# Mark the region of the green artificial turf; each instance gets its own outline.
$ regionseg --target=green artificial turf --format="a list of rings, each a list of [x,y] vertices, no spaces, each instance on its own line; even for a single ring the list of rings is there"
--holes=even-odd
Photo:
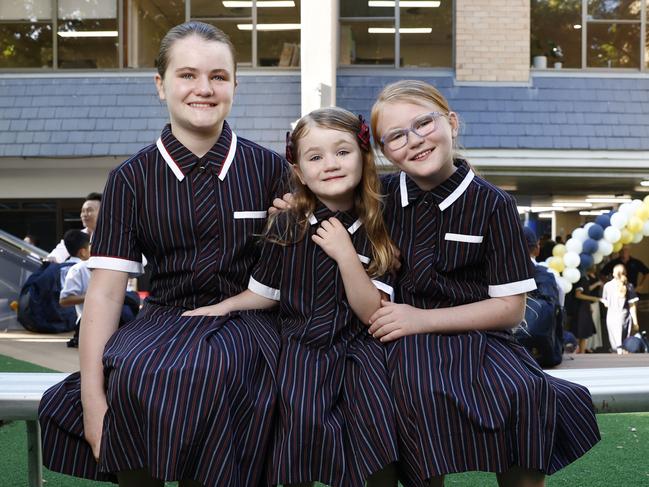
[[[649,486],[649,413],[630,413],[626,414],[606,414],[598,415],[598,421],[603,440],[582,458],[547,479],[546,483],[547,487],[574,487]],[[25,422],[13,422],[0,427],[0,486],[20,487],[27,486],[27,466]],[[447,476],[446,486],[459,487],[488,487],[497,485],[494,475],[483,473],[468,473]],[[45,487],[109,486],[115,484],[87,481],[44,470]],[[0,355],[0,372],[42,372],[48,369]]]

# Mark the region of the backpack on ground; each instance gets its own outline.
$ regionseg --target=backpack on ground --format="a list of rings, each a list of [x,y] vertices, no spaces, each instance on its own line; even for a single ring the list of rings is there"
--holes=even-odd
[[[527,299],[524,319],[514,331],[514,336],[532,355],[541,367],[552,367],[561,363],[563,350],[563,311],[559,299],[559,293],[554,275],[542,266],[535,265],[534,278],[537,286],[536,290],[527,293]]]
[[[61,270],[68,267],[72,266],[75,262],[54,263],[46,262],[27,279],[20,292],[17,318],[24,328],[30,331],[40,333],[57,333],[70,331],[74,329],[77,317],[75,307],[62,307],[59,303],[61,288]]]

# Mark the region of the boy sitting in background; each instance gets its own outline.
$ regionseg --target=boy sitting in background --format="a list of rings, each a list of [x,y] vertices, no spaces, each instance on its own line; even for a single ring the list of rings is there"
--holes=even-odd
[[[75,333],[72,339],[67,343],[68,347],[78,348],[78,341],[79,323],[83,309],[83,304],[90,277],[90,271],[87,266],[87,261],[90,256],[90,239],[87,233],[77,230],[69,230],[64,236],[65,247],[71,256],[69,261],[76,260],[76,263],[67,269],[65,276],[61,272],[62,282],[62,286],[59,303],[63,306],[75,306],[77,317],[77,324],[75,328]]]

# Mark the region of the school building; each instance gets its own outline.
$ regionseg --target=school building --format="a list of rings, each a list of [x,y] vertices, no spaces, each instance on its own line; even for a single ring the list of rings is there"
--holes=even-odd
[[[649,64],[648,1],[554,0],[247,0],[5,0],[0,3],[0,228],[15,234],[35,234],[44,248],[51,248],[66,228],[79,225],[79,206],[84,194],[102,189],[108,171],[145,145],[154,143],[167,119],[165,107],[157,98],[153,82],[154,60],[161,37],[171,27],[189,18],[213,23],[230,35],[238,53],[238,88],[229,122],[240,135],[283,153],[285,132],[301,114],[332,103],[368,116],[373,100],[385,83],[402,78],[421,78],[439,87],[463,122],[460,141],[469,160],[483,176],[515,195],[524,218],[538,221],[539,227],[565,236],[593,213],[618,206],[619,202],[646,195],[649,188]]]

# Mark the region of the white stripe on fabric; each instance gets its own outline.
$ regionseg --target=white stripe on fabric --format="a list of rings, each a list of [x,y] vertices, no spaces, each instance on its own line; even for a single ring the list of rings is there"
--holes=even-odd
[[[280,290],[265,285],[255,280],[254,278],[250,277],[248,287],[248,289],[257,294],[264,297],[272,300],[279,301],[280,299]]]
[[[231,142],[228,154],[223,164],[223,166],[218,176],[218,178],[222,181],[224,180],[229,169],[234,159],[236,153],[237,141],[237,136],[232,130],[231,135]]]
[[[161,138],[158,138],[156,144],[160,153],[166,162],[167,164],[179,181],[183,181],[185,176],[181,170],[177,165],[167,150],[163,143]]]
[[[367,264],[371,263],[370,262],[370,258],[366,256],[359,254],[357,254],[357,255],[362,263]]]
[[[639,301],[639,297],[635,297],[628,300],[629,305],[630,304],[632,304],[638,301]]]
[[[308,217],[308,221],[309,221],[311,225],[314,225],[318,223],[318,221],[314,214],[310,214]]]
[[[382,291],[387,294],[392,302],[394,301],[394,291],[393,287],[389,285],[378,280],[372,279],[371,281],[375,286],[378,289]]]
[[[401,206],[404,207],[408,206],[408,194],[406,182],[406,176],[405,172],[402,171],[400,174],[400,188]]]
[[[234,219],[259,219],[266,218],[267,214],[267,211],[236,211],[233,213]]]
[[[505,284],[497,285],[489,285],[488,290],[488,295],[491,297],[501,297],[521,294],[536,289],[536,284],[533,278],[531,278],[524,280]]]
[[[353,235],[362,225],[363,224],[361,220],[359,219],[358,219],[348,228],[348,232]]]
[[[88,261],[87,267],[91,269],[105,269],[126,272],[132,277],[136,277],[144,273],[144,268],[143,263],[120,258],[100,256],[92,256]]]
[[[481,243],[484,238],[483,236],[475,235],[460,234],[452,233],[445,233],[445,240],[450,241],[454,241],[470,243]]]
[[[439,204],[439,208],[443,211],[447,208],[461,196],[466,190],[473,179],[475,175],[473,171],[469,170],[463,181],[457,187],[452,193]]]

